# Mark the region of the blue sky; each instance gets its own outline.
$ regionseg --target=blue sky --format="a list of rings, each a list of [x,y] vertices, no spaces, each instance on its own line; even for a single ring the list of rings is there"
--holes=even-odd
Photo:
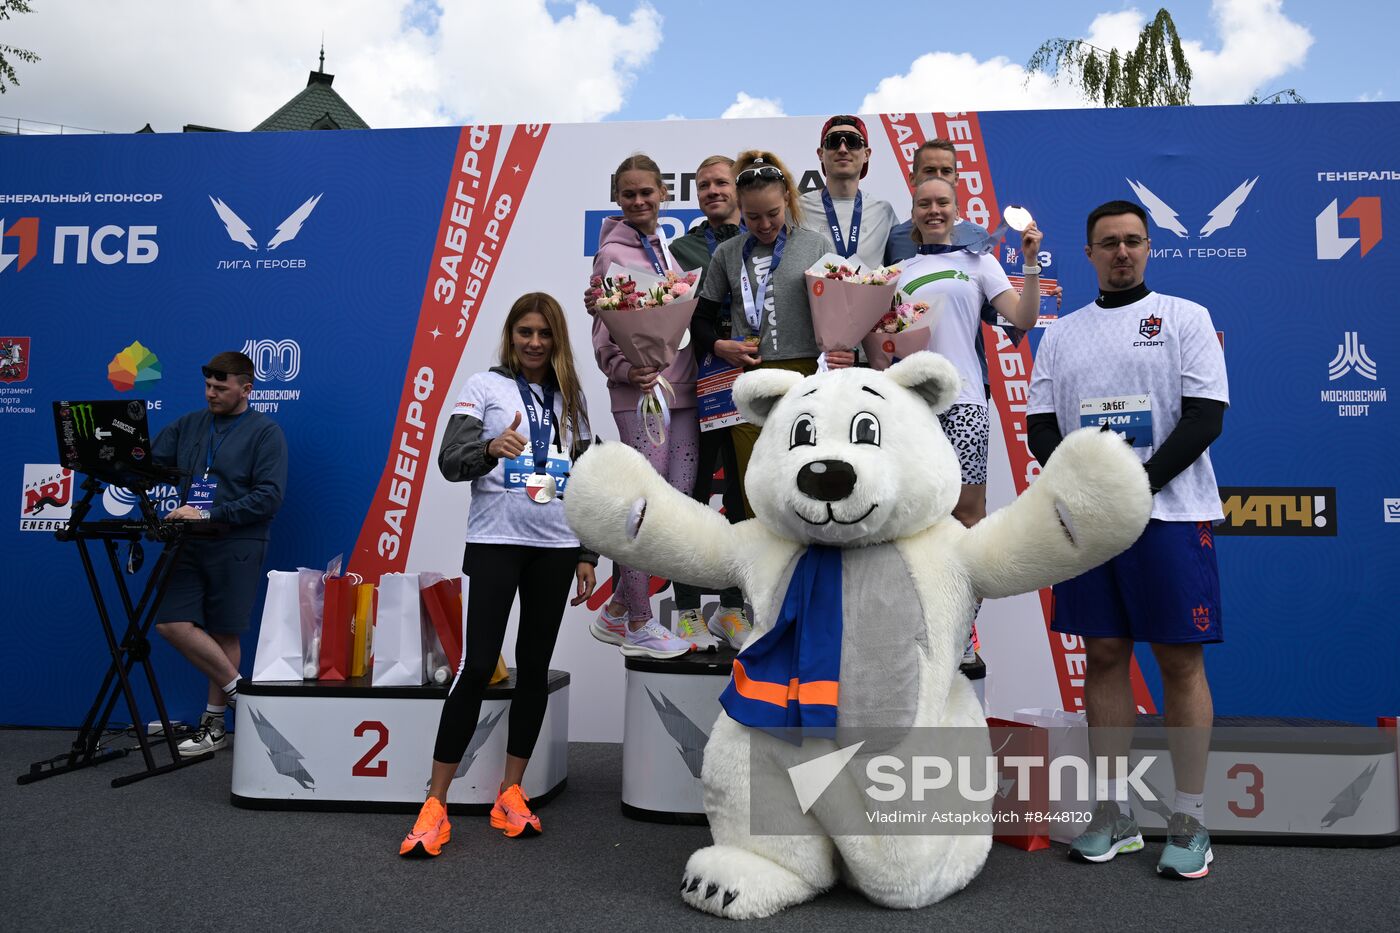
[[[496,122],[644,120],[912,110],[1013,109],[1084,106],[1074,91],[1037,76],[1027,87],[1022,67],[1039,43],[1055,35],[1129,46],[1158,5],[1079,0],[948,5],[928,2],[754,2],[750,0],[320,0],[239,0],[237,4],[144,0],[113,15],[106,0],[35,0],[33,13],[0,23],[0,43],[34,49],[44,60],[18,67],[22,84],[0,97],[0,117],[127,132],[149,122],[158,131],[178,131],[186,122],[237,130],[255,125],[304,86],[323,32],[335,87],[375,128]],[[1391,5],[1353,0],[1182,0],[1170,8],[1196,69],[1195,103],[1240,103],[1252,93],[1294,87],[1311,102],[1393,100],[1400,91],[1395,56],[1400,30]]]
[[[1052,3],[1009,0],[977,6],[997,12],[995,23],[987,12],[966,18],[942,14],[936,4],[887,2],[804,4],[805,11],[777,14],[768,25],[783,36],[777,44],[755,40],[762,7],[746,0],[705,0],[701,2],[659,2],[654,5],[664,18],[664,41],[648,66],[640,72],[617,119],[655,119],[677,111],[692,117],[717,117],[742,90],[755,97],[777,97],[788,114],[812,114],[854,108],[884,77],[906,71],[916,58],[928,51],[966,52],[983,61],[1000,55],[1022,66],[1042,41],[1053,36],[1083,37],[1099,13],[1138,9],[1149,19],[1163,3],[1126,4],[1092,0],[1060,0]],[[1302,66],[1288,70],[1262,92],[1293,86],[1309,101],[1330,102],[1396,98],[1400,85],[1396,63],[1400,40],[1395,7],[1370,0],[1284,0],[1282,14],[1308,29],[1314,40]],[[1209,49],[1221,47],[1209,2],[1165,3],[1182,37],[1198,39]],[[855,12],[860,23],[881,25],[854,29],[837,49],[830,40],[832,25]],[[734,36],[725,68],[714,68],[716,41],[724,32]],[[687,87],[681,103],[665,78],[670,75],[707,76]],[[620,0],[603,0],[597,5],[613,15],[626,16],[637,4]]]

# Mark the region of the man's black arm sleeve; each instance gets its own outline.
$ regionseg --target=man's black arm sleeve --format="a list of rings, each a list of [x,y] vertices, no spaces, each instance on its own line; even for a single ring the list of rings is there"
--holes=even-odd
[[[1198,459],[1221,433],[1226,403],[1217,400],[1198,397],[1183,397],[1181,415],[1177,424],[1145,464],[1152,493],[1157,493],[1173,479]]]
[[[1027,445],[1043,469],[1051,455],[1063,438],[1058,426],[1057,418],[1054,413],[1038,413],[1027,416]]]
[[[692,347],[698,361],[703,360],[704,356],[712,352],[716,341],[720,339],[720,318],[722,303],[702,297],[697,300],[697,305],[692,317],[691,326]]]

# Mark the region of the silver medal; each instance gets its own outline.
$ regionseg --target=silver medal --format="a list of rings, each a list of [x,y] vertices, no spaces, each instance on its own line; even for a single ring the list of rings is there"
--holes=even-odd
[[[557,494],[557,483],[555,477],[549,474],[536,473],[528,476],[525,482],[525,490],[531,500],[540,504],[546,504],[554,500]]]

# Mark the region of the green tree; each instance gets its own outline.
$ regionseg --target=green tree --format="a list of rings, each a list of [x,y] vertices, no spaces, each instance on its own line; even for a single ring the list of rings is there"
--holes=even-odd
[[[1062,79],[1079,88],[1088,103],[1113,107],[1190,105],[1191,71],[1170,13],[1163,7],[1140,34],[1134,51],[1122,55],[1116,50],[1105,50],[1080,39],[1055,38],[1048,40],[1036,49],[1026,67],[1028,75],[1039,72],[1049,75],[1056,82]],[[1305,103],[1305,99],[1293,88],[1286,88],[1263,97],[1255,93],[1244,103]]]
[[[1057,82],[1062,79],[1079,88],[1088,103],[1112,107],[1163,106],[1190,104],[1191,71],[1170,13],[1163,7],[1141,32],[1135,50],[1122,56],[1117,50],[1105,50],[1080,39],[1053,38],[1038,47],[1026,65],[1028,73],[1044,72]]]
[[[10,59],[32,64],[40,61],[40,56],[29,50],[0,44],[0,95],[7,91],[6,83],[16,86],[20,84]],[[25,14],[32,12],[28,0],[0,0],[0,20],[9,20],[11,12]]]

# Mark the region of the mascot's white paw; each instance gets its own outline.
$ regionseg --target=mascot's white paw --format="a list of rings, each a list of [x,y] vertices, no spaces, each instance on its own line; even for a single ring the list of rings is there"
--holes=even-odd
[[[1096,533],[1103,534],[1108,529],[1130,529],[1129,544],[1141,532],[1151,514],[1152,497],[1141,461],[1116,433],[1087,428],[1077,430],[1066,436],[1037,480],[1054,498],[1059,519],[1070,540],[1078,546],[1082,539],[1081,524],[1093,524]],[[1123,548],[1114,540],[1114,553]]]
[[[752,919],[770,916],[788,907],[811,899],[822,892],[792,872],[765,858],[747,850],[729,846],[711,846],[695,851],[688,860],[681,884],[683,901],[696,909],[729,919]]]

